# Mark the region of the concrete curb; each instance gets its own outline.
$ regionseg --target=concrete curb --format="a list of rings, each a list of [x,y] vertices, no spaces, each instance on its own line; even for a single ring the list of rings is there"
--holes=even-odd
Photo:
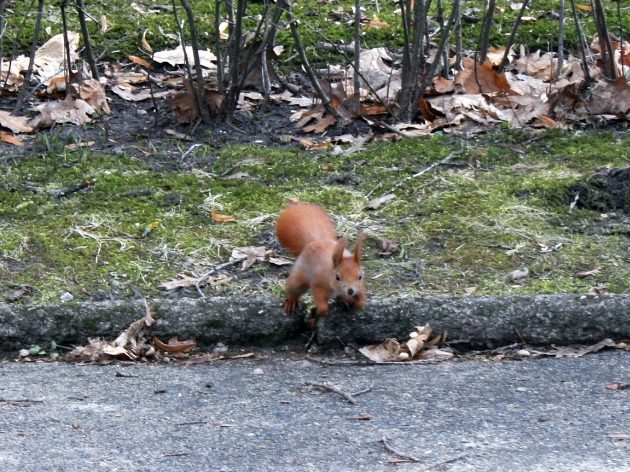
[[[404,339],[414,326],[430,323],[435,332],[448,331],[450,340],[459,340],[475,347],[492,347],[523,340],[533,344],[547,344],[592,343],[608,336],[616,340],[630,339],[630,295],[587,296],[583,295],[541,295],[535,296],[481,297],[473,298],[427,297],[369,301],[367,308],[354,316],[333,308],[329,317],[318,324],[318,340],[320,344],[340,346],[338,342],[360,344],[378,343],[389,337]],[[208,346],[220,341],[233,345],[275,345],[298,339],[304,330],[303,315],[286,316],[281,312],[279,299],[265,298],[231,298],[217,297],[204,299],[152,300],[157,322],[150,334],[166,339],[176,334],[180,339],[194,338],[202,345]],[[141,299],[33,306],[0,304],[0,349],[5,351],[55,341],[60,345],[85,344],[88,338],[113,339],[132,322],[144,315],[146,307]]]

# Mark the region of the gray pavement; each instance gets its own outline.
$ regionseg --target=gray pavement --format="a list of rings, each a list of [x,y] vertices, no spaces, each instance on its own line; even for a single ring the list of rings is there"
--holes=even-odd
[[[158,365],[88,365],[0,362],[0,470],[5,471],[363,471],[469,471],[526,472],[559,471],[630,472],[630,390],[608,390],[606,384],[630,382],[630,352],[608,351],[579,358],[491,362],[483,359],[412,365],[326,365],[293,353],[264,350],[255,359],[222,361],[190,366]],[[372,388],[357,397],[355,406],[336,394],[306,386],[307,382],[329,382],[349,392]],[[392,465],[389,461],[400,457],[386,450],[381,440],[384,436],[393,449],[415,456],[421,462]]]

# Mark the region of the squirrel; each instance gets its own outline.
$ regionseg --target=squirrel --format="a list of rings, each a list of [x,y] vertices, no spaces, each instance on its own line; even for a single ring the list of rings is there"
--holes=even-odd
[[[317,316],[324,317],[328,315],[330,299],[335,299],[352,312],[359,310],[366,304],[366,289],[364,281],[364,272],[361,266],[362,245],[365,238],[365,234],[360,234],[356,241],[354,254],[348,250],[348,238],[337,239],[336,227],[328,214],[320,206],[290,200],[288,207],[281,212],[277,219],[276,230],[279,242],[297,258],[288,278],[286,286],[286,298],[283,304],[284,311],[288,314],[293,313],[298,306],[300,297],[310,288],[316,307]]]

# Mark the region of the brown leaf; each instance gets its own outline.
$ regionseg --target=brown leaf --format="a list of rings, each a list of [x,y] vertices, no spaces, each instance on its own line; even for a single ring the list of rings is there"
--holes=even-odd
[[[316,117],[313,124],[303,127],[302,131],[306,133],[322,133],[328,129],[332,125],[336,123],[335,117],[327,113],[323,113],[318,117]]]
[[[29,117],[23,116],[13,116],[10,111],[0,110],[0,125],[10,130],[14,133],[31,133],[34,129],[28,123]]]
[[[214,222],[220,223],[233,222],[237,220],[234,216],[218,213],[215,209],[211,210],[211,217]]]
[[[590,277],[588,276],[599,274],[601,270],[601,266],[590,270],[584,271],[578,273],[577,276],[581,278]]]
[[[153,339],[153,344],[158,348],[170,353],[183,353],[191,351],[192,349],[196,347],[196,341],[192,340],[180,341],[176,339],[172,339],[167,343],[162,342],[159,338],[155,337]]]
[[[372,19],[368,20],[366,24],[367,29],[389,29],[391,26],[387,23],[380,20],[376,14],[374,14]]]
[[[18,146],[22,146],[24,145],[22,141],[11,133],[4,131],[0,131],[0,141],[4,142]]]
[[[41,113],[31,120],[28,124],[34,129],[51,128],[54,124],[63,123],[71,123],[82,126],[92,121],[89,115],[93,114],[96,110],[87,102],[79,98],[75,98],[70,94],[63,100],[46,102],[33,108]]]
[[[490,62],[487,62],[482,65],[478,64],[471,58],[464,58],[462,61],[464,69],[456,74],[454,84],[461,86],[466,94],[477,94],[482,93],[486,94],[499,92],[511,95],[515,94],[506,78],[504,73],[498,74],[494,71]]]
[[[142,50],[148,54],[152,55],[154,51],[153,50],[148,41],[146,38],[146,36],[149,30],[145,29],[143,32],[141,39],[140,46]]]
[[[190,123],[199,116],[199,112],[192,87],[189,82],[185,82],[186,91],[175,94],[167,100],[167,106],[175,111],[176,119],[178,123],[183,124]],[[223,103],[224,97],[222,93],[212,90],[205,90],[206,102],[211,113],[216,113]]]
[[[425,345],[429,338],[431,334],[432,330],[429,324],[424,325],[416,327],[416,331],[410,333],[410,339],[406,342],[405,346],[408,351],[410,358],[412,359],[416,358],[417,354],[425,348]]]
[[[392,338],[388,338],[380,344],[366,346],[359,349],[359,352],[374,362],[378,363],[395,361],[398,360],[398,355],[400,351],[400,346],[397,340]]]
[[[382,251],[378,253],[379,256],[386,257],[390,256],[397,252],[399,249],[399,244],[392,240],[383,240],[382,243]]]
[[[146,69],[152,69],[152,67],[151,63],[143,58],[136,55],[131,55],[127,57],[134,63]]]

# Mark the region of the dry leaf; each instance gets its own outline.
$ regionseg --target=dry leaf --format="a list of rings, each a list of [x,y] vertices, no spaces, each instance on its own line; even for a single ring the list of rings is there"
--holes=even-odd
[[[368,20],[368,21],[366,25],[368,29],[387,29],[391,27],[388,23],[381,21],[376,14],[374,14],[372,19]]]
[[[180,44],[179,46],[174,49],[156,52],[152,57],[155,62],[162,63],[166,63],[172,66],[185,64],[187,57],[190,64],[194,64],[193,55],[193,50],[192,46],[187,46],[185,49],[185,56],[184,54],[184,50]],[[209,69],[216,69],[216,57],[210,50],[199,50],[200,65],[204,68]]]
[[[0,110],[0,125],[10,130],[14,133],[31,133],[34,129],[28,123],[29,117],[23,116],[13,116],[10,111]]]
[[[395,199],[395,194],[386,194],[376,198],[370,201],[363,207],[367,210],[375,210]]]
[[[515,94],[506,78],[504,73],[498,74],[492,69],[492,64],[488,61],[482,65],[478,64],[471,58],[464,58],[462,62],[464,69],[456,74],[455,79],[455,84],[461,86],[465,93],[470,94],[485,94],[500,93],[510,95]]]
[[[151,63],[143,58],[140,57],[135,55],[131,55],[127,57],[134,63],[146,69],[152,69]]]
[[[11,133],[4,131],[0,131],[0,141],[17,146],[22,146],[24,145],[22,141]]]
[[[110,27],[109,23],[107,19],[106,15],[101,15],[99,19],[100,29],[101,33],[105,33]]]
[[[390,256],[395,253],[399,250],[399,246],[398,245],[395,241],[391,240],[383,240],[382,243],[382,251],[378,253],[379,256],[386,257]]]
[[[315,121],[312,124],[302,127],[302,131],[306,133],[322,133],[326,131],[330,126],[336,123],[336,118],[328,113],[322,113],[317,115],[313,115],[312,118]]]
[[[105,113],[106,114],[110,114],[111,112],[109,108],[105,92],[105,84],[95,79],[88,79],[82,81],[79,86],[79,97],[92,106],[96,111]]]
[[[236,217],[232,216],[218,213],[215,209],[211,210],[211,217],[214,222],[223,223],[236,221]]]
[[[400,349],[398,341],[392,338],[388,338],[380,344],[376,345],[371,345],[360,348],[359,352],[374,362],[378,363],[395,361],[398,360],[398,356]]]
[[[170,353],[185,353],[190,351],[196,347],[196,341],[192,340],[180,341],[176,338],[172,339],[167,343],[162,342],[159,338],[155,337],[153,339],[153,344],[158,348]]]
[[[154,54],[153,53],[153,50],[148,41],[146,38],[146,36],[149,30],[145,29],[143,32],[141,39],[140,46],[143,51],[150,55]]]
[[[220,39],[223,40],[227,40],[229,37],[229,23],[226,21],[224,21],[220,23],[219,27],[219,31]]]
[[[33,108],[41,113],[28,123],[34,129],[51,128],[54,124],[63,123],[71,123],[82,126],[91,121],[90,115],[97,111],[92,106],[85,101],[79,98],[75,98],[69,94],[64,100],[56,101],[48,101]]]
[[[510,279],[514,281],[521,280],[528,276],[529,274],[529,269],[526,267],[512,271],[510,274]]]
[[[588,276],[599,274],[601,270],[601,266],[590,270],[584,271],[578,273],[577,276],[581,278],[590,277]]]
[[[415,358],[420,351],[424,349],[425,345],[429,338],[431,334],[431,326],[427,324],[423,326],[416,327],[416,331],[410,333],[410,339],[406,342],[405,346],[411,359]]]

